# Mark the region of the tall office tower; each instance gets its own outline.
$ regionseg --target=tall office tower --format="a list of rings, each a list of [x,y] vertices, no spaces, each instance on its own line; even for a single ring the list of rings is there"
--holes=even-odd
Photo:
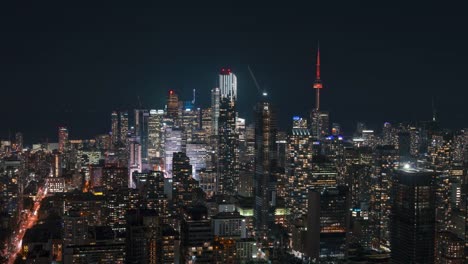
[[[220,111],[220,90],[219,88],[215,88],[211,90],[211,110],[212,116],[211,121],[212,119],[212,126],[211,124],[212,130],[211,135],[216,136],[218,135],[218,122]]]
[[[120,138],[119,131],[118,113],[115,111],[113,111],[111,115],[111,142],[112,146],[115,146],[118,142]]]
[[[312,155],[313,141],[310,132],[307,128],[307,123],[301,117],[293,117],[293,127],[288,140],[288,163],[287,174],[289,175],[288,194],[286,198],[287,205],[290,211],[290,225],[297,218],[307,214],[307,194],[312,182]]]
[[[206,135],[210,136],[212,134],[213,116],[212,112],[212,108],[205,108],[207,109],[202,109],[202,114],[201,112],[202,117],[201,126],[202,130],[204,131]]]
[[[222,68],[220,72],[219,78],[220,98],[228,98],[232,101],[236,101],[237,99],[237,79],[236,75],[231,72],[231,69],[227,68]]]
[[[190,160],[184,152],[178,152],[173,154],[173,159],[172,170],[173,174],[172,183],[172,195],[175,208],[178,212],[183,206],[190,204],[192,196],[192,191],[196,188],[197,183],[192,177],[192,167],[190,164]]]
[[[157,264],[162,259],[161,252],[158,245],[158,241],[161,236],[160,220],[157,213],[153,210],[144,210],[141,209],[137,210],[131,210],[126,213],[126,221],[127,225],[126,230],[126,263],[133,263],[135,264],[140,263]]]
[[[157,165],[161,166],[161,161],[164,155],[164,140],[165,142],[164,135],[165,135],[164,130],[163,120],[164,110],[150,110],[150,115],[148,121],[148,157],[150,165]]]
[[[21,132],[17,132],[15,135],[15,140],[16,150],[17,152],[21,152],[23,149],[23,134]]]
[[[200,180],[199,173],[199,171],[206,168],[207,166],[207,160],[209,160],[209,152],[208,147],[206,144],[202,143],[199,143],[195,144],[187,144],[186,147],[186,153],[190,160],[190,164],[192,165],[192,177],[197,180]]]
[[[170,90],[168,95],[167,104],[167,115],[172,118],[175,119],[179,118],[178,117],[179,109],[179,99],[177,94],[172,90]]]
[[[213,249],[211,242],[213,238],[212,225],[208,210],[205,206],[200,205],[192,207],[189,207],[184,210],[181,226],[181,251],[182,263],[187,263],[191,264],[198,263],[212,263]]]
[[[431,172],[414,169],[403,169],[397,171],[393,179],[392,193],[391,244],[391,263],[434,263],[434,249],[435,243],[434,239],[435,231],[435,188],[434,183],[435,173]]]
[[[371,191],[370,214],[371,223],[374,227],[374,232],[372,246],[377,249],[389,250],[390,244],[390,220],[391,206],[390,202],[391,194],[391,181],[393,170],[398,167],[399,161],[398,151],[393,145],[387,145],[385,146],[379,146],[375,149],[373,158],[374,162],[373,167],[373,176],[371,180]]]
[[[325,111],[320,110],[320,92],[323,87],[320,74],[320,51],[318,47],[317,54],[316,75],[316,79],[314,82],[313,87],[316,91],[316,98],[315,107],[311,113],[311,133],[313,137],[319,139],[324,136],[329,134],[329,113]]]
[[[173,157],[173,153],[180,152],[182,152],[185,148],[182,138],[182,132],[181,130],[169,127],[165,127],[165,142],[164,146],[165,164],[165,174],[166,178],[172,178],[173,174],[172,171]]]
[[[58,136],[58,151],[62,153],[63,153],[68,149],[69,139],[68,140],[69,134],[68,129],[65,127],[59,127]]]
[[[186,138],[187,143],[191,143],[195,140],[193,140],[193,135],[200,130],[201,126],[200,121],[201,116],[200,115],[200,109],[186,108],[182,111],[182,115],[179,119],[184,132],[184,138]]]
[[[228,98],[221,98],[220,113],[218,123],[218,185],[218,193],[223,194],[234,195],[237,191],[239,171],[238,163],[236,151],[238,148],[238,136],[236,130],[236,113],[234,101],[232,101]]]
[[[129,128],[129,125],[128,112],[124,111],[125,112],[120,112],[119,119],[120,117],[120,133],[119,131],[120,138],[120,142],[124,143],[125,144],[127,140]]]
[[[255,164],[254,185],[255,203],[254,208],[255,226],[260,238],[265,235],[274,222],[275,203],[276,199],[274,190],[271,188],[272,184],[271,172],[276,167],[276,152],[275,148],[276,136],[276,122],[274,113],[271,104],[265,101],[257,103],[255,110]]]
[[[343,186],[327,188],[320,191],[316,190],[310,191],[308,195],[309,201],[309,212],[307,222],[306,255],[313,261],[330,261],[330,263],[336,263],[334,261],[342,260],[346,258],[348,249],[348,236],[350,220],[349,203],[349,196],[347,187]]]
[[[141,158],[143,163],[148,164],[148,130],[149,120],[150,114],[148,110],[135,109],[135,127],[137,139],[139,142],[141,146]]]
[[[137,141],[135,138],[134,138],[130,138],[129,143],[129,154],[128,173],[129,171],[128,180],[128,187],[131,188],[135,188],[135,184],[133,178],[133,172],[141,172],[142,170],[141,146]]]

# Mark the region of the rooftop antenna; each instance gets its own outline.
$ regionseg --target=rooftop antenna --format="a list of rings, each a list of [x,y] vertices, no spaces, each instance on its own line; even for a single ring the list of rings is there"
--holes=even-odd
[[[432,121],[435,122],[436,122],[436,117],[437,111],[436,113],[435,103],[434,96],[432,96]]]

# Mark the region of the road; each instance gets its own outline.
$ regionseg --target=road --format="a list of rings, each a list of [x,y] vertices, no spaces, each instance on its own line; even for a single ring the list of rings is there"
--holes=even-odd
[[[16,257],[21,250],[22,245],[22,241],[27,230],[35,225],[38,219],[38,212],[40,208],[42,200],[47,194],[47,187],[42,188],[41,186],[38,191],[32,210],[28,212],[26,217],[22,217],[18,226],[18,229],[13,232],[13,236],[10,241],[10,251],[8,255],[9,257],[8,264],[14,264]]]

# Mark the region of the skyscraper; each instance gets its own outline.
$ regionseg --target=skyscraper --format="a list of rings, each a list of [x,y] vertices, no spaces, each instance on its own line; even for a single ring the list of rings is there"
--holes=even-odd
[[[218,174],[219,172],[218,181],[218,193],[225,194],[234,195],[237,190],[239,171],[237,160],[236,150],[238,149],[238,136],[236,132],[236,118],[235,103],[227,98],[223,97],[221,100],[220,109],[220,113],[218,123]]]
[[[119,138],[118,119],[118,115],[116,111],[113,111],[111,115],[111,142],[112,146],[115,146],[119,140],[120,136]]]
[[[129,188],[135,188],[135,184],[133,180],[133,172],[138,171],[136,172],[141,172],[142,168],[141,147],[141,146],[134,137],[130,140],[129,147],[129,159],[128,170],[129,174],[128,185]]]
[[[219,108],[220,106],[220,90],[219,88],[215,88],[211,90],[211,112],[212,116],[211,120],[212,122],[212,126],[211,124],[212,130],[211,135],[216,136],[218,135],[218,122],[220,110]]]
[[[182,131],[178,129],[174,129],[170,127],[166,127],[165,132],[165,143],[164,147],[165,163],[165,169],[166,177],[168,178],[172,178],[172,171],[173,153],[178,152],[182,152],[183,148]]]
[[[265,101],[257,104],[255,110],[255,164],[254,183],[255,203],[254,208],[255,226],[260,235],[265,235],[267,232],[269,227],[274,223],[275,201],[274,194],[271,185],[271,172],[276,164],[276,160],[275,156],[276,152],[275,148],[276,136],[276,125],[274,113],[270,103]]]
[[[167,101],[167,115],[172,118],[174,118],[174,119],[178,117],[179,107],[179,99],[177,94],[172,90],[170,90],[169,93]]]
[[[232,101],[236,101],[237,99],[237,79],[236,75],[232,73],[231,69],[227,68],[222,68],[220,72],[219,79],[220,97],[223,98],[228,98]]]
[[[391,263],[434,263],[435,230],[436,226],[435,215],[435,188],[434,183],[435,173],[431,172],[414,169],[403,169],[397,171],[393,181],[392,192],[393,198],[391,220]]]
[[[157,160],[158,158],[162,158],[164,153],[164,134],[165,136],[164,129],[163,120],[164,110],[150,110],[149,114],[148,123],[148,157],[150,164],[155,165],[159,163]]]
[[[148,162],[148,130],[149,120],[150,114],[148,110],[136,109],[135,112],[135,127],[137,139],[141,146],[141,158],[143,163],[147,164]]]
[[[58,151],[62,153],[66,151],[68,147],[68,139],[69,133],[67,128],[65,127],[59,127],[58,136]]]
[[[120,136],[120,140],[122,143],[126,143],[128,134],[129,124],[128,116],[128,112],[124,111],[125,112],[120,112],[120,133],[119,131]]]
[[[347,255],[347,237],[349,230],[350,211],[349,210],[349,199],[347,187],[343,186],[327,188],[320,190],[311,190],[308,195],[309,203],[307,227],[306,251],[308,256],[313,260],[323,259],[330,260],[344,259]]]

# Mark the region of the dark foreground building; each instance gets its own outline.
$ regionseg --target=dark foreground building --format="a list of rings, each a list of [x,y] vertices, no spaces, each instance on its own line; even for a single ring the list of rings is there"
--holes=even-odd
[[[392,194],[393,200],[392,204],[391,223],[391,263],[434,263],[435,229],[435,189],[434,184],[435,172],[412,169],[397,170],[393,179]]]

